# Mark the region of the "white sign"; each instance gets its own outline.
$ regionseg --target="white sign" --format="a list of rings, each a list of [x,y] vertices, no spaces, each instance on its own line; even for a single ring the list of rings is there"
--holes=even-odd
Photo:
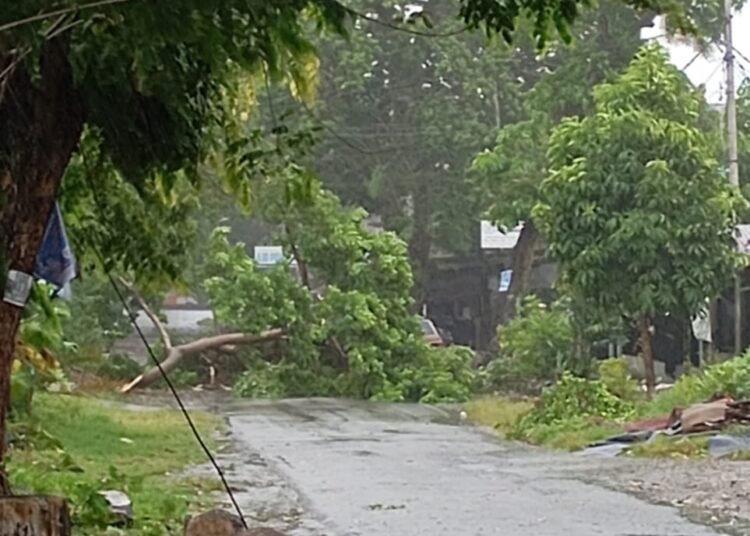
[[[708,310],[702,310],[692,321],[692,328],[695,338],[700,341],[711,343],[712,341],[712,334],[710,316]]]
[[[505,270],[501,271],[500,277],[499,292],[506,292],[509,290],[512,278],[512,270],[508,269],[510,270]]]
[[[33,277],[28,274],[14,270],[9,270],[8,274],[3,298],[5,302],[20,307],[25,307],[29,294],[33,284]]]
[[[520,225],[511,230],[502,230],[497,227],[491,222],[483,219],[480,223],[480,241],[482,249],[513,249],[518,240],[522,226]]]
[[[737,245],[738,251],[746,255],[750,255],[750,225],[745,224],[741,224],[736,226],[735,231],[735,237]]]
[[[274,265],[284,260],[283,248],[280,246],[255,246],[254,251],[254,258],[257,263],[261,265]]]

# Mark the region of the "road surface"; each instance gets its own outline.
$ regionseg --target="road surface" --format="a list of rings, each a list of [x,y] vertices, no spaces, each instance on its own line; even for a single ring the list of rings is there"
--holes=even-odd
[[[584,483],[587,470],[604,462],[573,455],[551,453],[500,440],[480,429],[459,423],[445,410],[427,406],[383,404],[316,399],[308,400],[238,403],[230,410],[232,452],[222,458],[250,524],[271,524],[300,536],[468,536],[491,535],[516,536],[707,536],[717,534],[713,529],[687,521],[673,508],[649,504],[628,495]]]

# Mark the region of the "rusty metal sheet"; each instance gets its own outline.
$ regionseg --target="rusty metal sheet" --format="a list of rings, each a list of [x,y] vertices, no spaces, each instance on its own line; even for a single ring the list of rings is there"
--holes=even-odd
[[[71,526],[68,506],[64,498],[51,496],[21,496],[19,497],[0,497],[0,536],[71,536]]]

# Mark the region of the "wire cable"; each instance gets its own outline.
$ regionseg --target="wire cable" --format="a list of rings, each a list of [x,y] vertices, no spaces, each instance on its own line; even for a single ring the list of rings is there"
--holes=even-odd
[[[107,277],[126,311],[130,321],[147,350],[148,353],[168,387],[187,423],[193,435],[218,475],[227,494],[245,529],[249,528],[241,509],[221,468],[202,437],[189,413],[172,382],[163,368],[137,322],[136,323],[137,315],[133,313],[120,289],[109,271],[105,269]],[[103,259],[101,253],[96,249],[96,255],[103,264]]]
[[[156,356],[150,344],[136,321],[137,315],[133,313],[119,287],[107,267],[103,256],[96,244],[90,244],[119,300],[124,308],[130,321],[147,351],[151,359],[159,371],[188,425],[193,435],[216,472],[231,502],[245,529],[249,528],[246,520],[230,486],[219,464],[202,437],[177,391],[160,361]],[[89,175],[87,174],[88,185],[92,192],[93,200],[100,217],[104,221],[105,212]]]

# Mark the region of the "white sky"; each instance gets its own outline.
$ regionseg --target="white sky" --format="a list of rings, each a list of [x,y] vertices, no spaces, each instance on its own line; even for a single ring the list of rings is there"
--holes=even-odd
[[[695,50],[688,46],[680,46],[669,44],[663,39],[659,39],[668,49],[671,57],[672,63],[684,71],[695,85],[706,84],[706,97],[710,103],[723,103],[725,99],[724,73],[722,51],[717,51],[709,58],[701,57],[690,63],[696,54]],[[750,8],[746,7],[743,11],[735,14],[733,21],[733,34],[736,63],[736,82],[738,87],[742,80],[750,76]],[[656,27],[645,29],[642,35],[645,39],[663,34],[663,29]]]

